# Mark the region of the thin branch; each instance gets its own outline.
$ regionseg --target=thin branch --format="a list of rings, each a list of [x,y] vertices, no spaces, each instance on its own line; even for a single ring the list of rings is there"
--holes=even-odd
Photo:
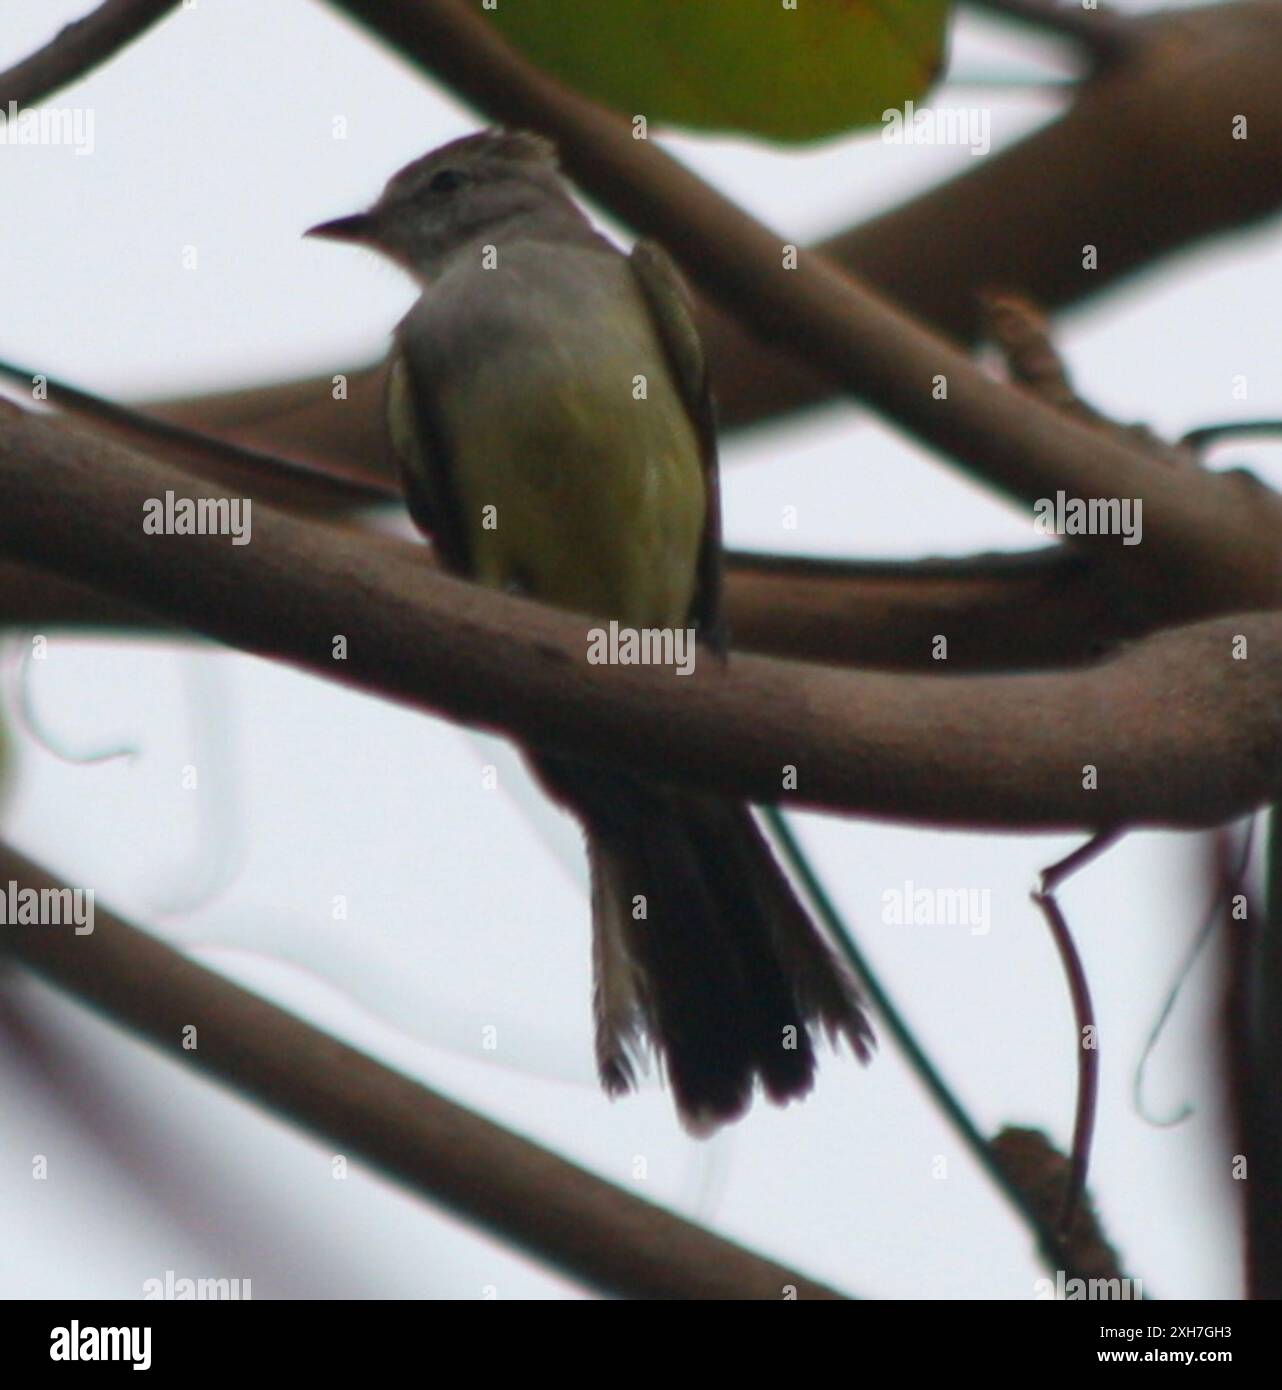
[[[141,450],[162,453],[168,460],[200,477],[230,488],[251,488],[266,501],[305,513],[323,513],[401,498],[401,491],[387,476],[367,470],[330,463],[315,466],[226,442],[169,421],[153,418],[46,374],[0,359],[0,375],[29,390],[39,380],[44,393],[42,399],[63,416],[85,421],[107,436]]]
[[[1202,450],[1224,439],[1244,437],[1264,437],[1282,441],[1282,420],[1234,421],[1202,426],[1189,431],[1181,438],[1181,444],[1193,449]]]
[[[1242,881],[1249,865],[1254,825],[1252,818],[1243,835],[1235,866],[1227,862],[1227,855],[1231,841],[1226,831],[1216,836],[1216,863],[1210,896],[1204,915],[1182,958],[1160,1009],[1146,1038],[1132,1077],[1132,1103],[1137,1114],[1148,1124],[1161,1128],[1174,1127],[1193,1115],[1193,1108],[1187,1101],[1171,1114],[1161,1118],[1148,1108],[1144,1094],[1148,1064],[1178,1002],[1183,988],[1203,951],[1220,926],[1231,920],[1233,883]]]
[[[947,630],[950,670],[1005,670],[1070,665],[1098,657],[1122,636],[1135,636],[1153,625],[1140,603],[1117,596],[1117,586],[1063,547],[1024,555],[981,556],[955,561],[887,562],[820,561],[730,554],[727,612],[735,644],[749,651],[896,670],[930,669],[937,664],[937,643]],[[326,514],[401,496],[380,464],[389,451],[378,445],[361,449],[359,465],[311,464],[269,455],[141,414],[44,374],[0,360],[0,373],[24,384],[41,381],[46,397],[63,415],[85,420],[119,441],[159,454],[208,482],[251,490],[262,500],[305,514]],[[1184,456],[1160,440],[1106,420],[1075,395],[1042,315],[1018,297],[992,295],[986,300],[988,320],[1016,378],[1062,409],[1129,438],[1168,462],[1186,463]],[[6,589],[2,619],[30,626],[48,621],[29,583]]]
[[[902,562],[828,561],[730,553],[727,558],[726,609],[730,636],[736,649],[807,661],[898,671],[941,671],[939,639],[946,639],[948,672],[1065,668],[1096,660],[1122,640],[1138,637],[1155,625],[1139,596],[1123,591],[1083,557],[1059,547],[1032,552]]]
[[[1096,834],[1084,844],[1064,858],[1040,872],[1039,889],[1034,894],[1034,898],[1052,896],[1061,884],[1078,871],[1108,851],[1120,839],[1120,830],[1110,829]]]
[[[1086,562],[1062,548],[1024,554],[903,562],[820,561],[734,553],[728,555],[727,615],[735,644],[748,650],[803,659],[897,670],[937,668],[937,641],[948,636],[950,670],[1005,670],[1070,665],[1096,658],[1122,637],[1138,635],[1153,625],[1140,604]],[[27,387],[36,380],[61,416],[83,421],[125,444],[162,455],[195,476],[221,486],[246,488],[259,499],[301,514],[342,514],[357,506],[401,497],[382,465],[388,452],[379,440],[364,442],[357,463],[316,465],[268,454],[139,413],[42,373],[0,360],[0,373]],[[1038,379],[1041,393],[1083,413],[1090,409],[1073,394],[1040,315],[1011,296],[989,299],[989,321],[1020,380]],[[103,600],[80,589],[69,594],[49,577],[25,575],[0,586],[0,624],[29,626],[103,621]],[[137,615],[120,615],[118,623],[137,625]],[[78,598],[89,599],[82,617]]]
[[[1140,607],[1117,597],[1115,585],[1062,548],[1023,555],[981,556],[955,561],[891,562],[820,561],[728,554],[727,618],[736,643],[745,649],[799,658],[893,669],[931,669],[942,628],[948,632],[950,669],[1029,669],[1048,664],[1061,666],[1096,657],[1120,637],[1137,635],[1146,628]],[[0,360],[0,374],[29,389],[38,380],[45,400],[63,416],[83,421],[126,445],[160,455],[195,476],[221,486],[246,489],[262,500],[298,513],[325,515],[402,497],[386,466],[390,451],[362,427],[361,444],[352,463],[308,463],[269,454],[190,429],[175,420],[148,416],[28,367]],[[0,623],[44,626],[50,614],[74,622],[46,579],[33,590],[32,583],[0,585]],[[1008,299],[992,299],[989,316],[1014,365],[1024,363],[1033,311]],[[1038,360],[1058,361],[1046,336]],[[1022,329],[1021,346],[1012,345],[1012,324]],[[101,599],[93,596],[93,614],[101,612]]]
[[[1277,796],[1282,780],[1282,612],[1241,614],[1148,636],[1103,663],[1065,673],[952,677],[856,672],[734,654],[727,664],[705,660],[684,680],[667,667],[590,663],[586,658],[594,621],[434,573],[405,545],[375,548],[368,538],[255,505],[251,545],[233,546],[226,535],[145,535],[141,523],[149,498],[226,495],[142,455],[0,404],[0,554],[45,568],[231,645],[554,751],[615,765],[759,803],[779,802],[788,766],[796,769],[795,805],[841,809],[923,824],[1055,829],[1136,824],[1201,826],[1220,823]],[[334,637],[349,639],[345,657],[336,660]]]
[[[1097,1110],[1099,1083],[1099,1054],[1095,1036],[1095,1016],[1085,969],[1053,889],[1045,887],[1031,895],[1047,922],[1068,979],[1076,1026],[1077,1087],[1070,1170],[1056,1227],[1063,1236],[1072,1230],[1089,1175],[1089,1162]]]
[[[765,808],[764,816],[785,859],[800,879],[816,911],[854,971],[885,1031],[893,1038],[922,1085],[978,1163],[1032,1232],[1040,1253],[1050,1269],[1076,1273],[1072,1255],[1062,1241],[1058,1230],[1029,1198],[1028,1193],[1012,1179],[1011,1174],[923,1048],[859,946],[801,848],[785,817],[775,808]]]
[[[200,965],[95,904],[92,933],[78,936],[72,926],[7,924],[0,938],[0,947],[51,981],[150,1041],[186,1067],[202,1071],[304,1127],[484,1229],[600,1289],[638,1298],[784,1299],[792,1286],[800,1298],[838,1298],[838,1294],[652,1205],[403,1076]],[[42,891],[65,887],[25,858],[0,843],[0,883]]]
[[[168,13],[179,7],[180,0],[107,0],[87,16],[66,26],[45,46],[0,74],[0,113],[6,113],[12,101],[20,108],[33,105],[81,78],[112,57]]]
[[[1039,886],[1030,896],[1044,915],[1064,968],[1075,1018],[1078,1081],[1070,1167],[1057,1228],[1066,1239],[1075,1227],[1078,1210],[1086,1192],[1099,1092],[1099,1056],[1094,1009],[1084,965],[1055,894],[1066,880],[1112,848],[1120,838],[1119,830],[1109,829],[1097,833],[1076,850],[1041,872]]]
[[[1144,631],[1143,615],[1078,557],[1061,550],[914,562],[830,561],[728,553],[727,614],[736,644],[744,649],[804,659],[895,669],[932,669],[942,629],[950,635],[949,669],[1029,669],[1044,665],[1064,666],[1099,656],[1113,641]],[[378,444],[360,449],[360,465],[310,464],[266,454],[125,407],[48,375],[0,359],[0,372],[25,388],[38,381],[61,417],[81,421],[123,444],[159,454],[205,482],[250,490],[256,498],[298,513],[325,515],[400,497],[400,490],[377,465],[389,452]],[[142,614],[47,575],[0,565],[0,626],[46,627],[49,623],[155,627]]]

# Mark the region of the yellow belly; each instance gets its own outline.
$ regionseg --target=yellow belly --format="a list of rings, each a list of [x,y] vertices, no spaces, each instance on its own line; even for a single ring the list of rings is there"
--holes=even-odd
[[[633,382],[639,362],[634,343],[630,354],[601,354],[585,372],[583,364],[507,362],[502,355],[443,390],[434,403],[452,438],[450,469],[474,579],[489,586],[514,589],[559,607],[636,626],[684,626],[693,602],[706,508],[706,493],[698,437],[657,353],[646,371],[647,399],[634,399]],[[401,451],[423,445],[404,439],[404,373],[395,373],[390,408]]]

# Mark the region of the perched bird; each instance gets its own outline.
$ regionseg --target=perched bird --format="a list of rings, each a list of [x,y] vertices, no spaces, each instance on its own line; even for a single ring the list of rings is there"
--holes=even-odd
[[[639,628],[697,628],[707,644],[719,644],[721,549],[714,424],[702,351],[682,283],[665,253],[643,241],[627,256],[596,231],[566,190],[550,143],[526,132],[486,131],[449,143],[401,169],[368,211],[312,227],[310,234],[372,247],[411,273],[422,294],[396,331],[388,397],[389,430],[414,521],[433,539],[446,569],[583,615]],[[842,1036],[866,1060],[871,1034],[853,983],[800,904],[745,804],[664,784],[661,768],[644,778],[533,750],[528,758],[543,786],[584,826],[591,868],[597,1062],[609,1093],[630,1089],[647,1039],[661,1056],[682,1120],[703,1134],[746,1111],[758,1080],[776,1103],[806,1094],[815,1068],[813,1031]]]

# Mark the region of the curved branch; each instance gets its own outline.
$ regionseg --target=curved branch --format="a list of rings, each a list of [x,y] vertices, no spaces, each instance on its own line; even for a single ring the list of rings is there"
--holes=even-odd
[[[783,1299],[790,1285],[801,1299],[835,1299],[838,1294],[650,1204],[407,1078],[186,957],[95,904],[92,932],[78,936],[71,925],[3,925],[0,946],[43,976],[155,1044],[186,1068],[206,1073],[304,1127],[484,1229],[600,1289],[636,1298]],[[57,889],[63,886],[21,855],[0,843],[0,888]],[[196,1047],[183,1046],[194,1026]]]
[[[0,376],[28,388],[39,378],[47,401],[62,417],[82,420],[96,431],[142,451],[161,452],[169,460],[197,476],[228,488],[250,487],[273,504],[304,513],[326,514],[401,498],[401,489],[383,470],[370,468],[365,457],[359,465],[312,463],[255,450],[119,404],[54,377],[0,359]],[[382,440],[371,455],[379,460],[387,452]]]
[[[901,671],[937,671],[936,643],[946,636],[950,671],[1006,671],[1069,667],[1100,658],[1120,640],[1140,636],[1154,624],[1093,567],[1061,549],[949,561],[887,562],[832,562],[728,553],[724,604],[735,649],[803,661]],[[163,625],[135,606],[38,569],[0,559],[0,628],[78,627],[153,630]],[[388,548],[387,537],[352,525],[352,534],[368,536],[371,547]],[[431,551],[418,551],[420,562],[432,564]]]
[[[180,0],[107,0],[87,16],[66,26],[45,46],[0,74],[0,111],[7,111],[10,101],[22,107],[34,104],[83,77],[142,34],[168,12],[178,7]]]
[[[797,769],[789,802],[921,823],[1048,830],[1137,824],[1195,826],[1213,825],[1278,796],[1282,779],[1282,612],[1244,614],[1157,634],[1092,667],[1053,675],[951,677],[854,672],[735,654],[727,664],[704,660],[687,680],[666,667],[588,664],[587,637],[595,622],[431,572],[403,546],[375,547],[365,538],[255,505],[252,544],[235,548],[222,536],[144,535],[143,503],[172,489],[180,496],[223,495],[154,460],[7,407],[0,410],[0,552],[101,590],[197,632],[394,699],[561,752],[760,802],[779,802],[789,767]],[[1234,638],[1248,639],[1249,660],[1234,659]],[[334,659],[335,635],[349,639],[346,658]]]
[[[1143,606],[1084,559],[1061,547],[1034,552],[906,562],[834,562],[730,553],[727,558],[726,609],[728,626],[735,649],[797,660],[899,671],[939,671],[938,640],[946,637],[948,671],[1006,671],[1069,667],[1097,659],[1122,639],[1137,637],[1154,625]]]

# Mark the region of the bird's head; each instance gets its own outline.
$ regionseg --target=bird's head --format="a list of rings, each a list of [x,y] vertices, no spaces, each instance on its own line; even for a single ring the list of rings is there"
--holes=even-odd
[[[418,275],[428,276],[455,251],[489,240],[496,234],[552,210],[579,216],[558,173],[554,146],[532,133],[489,130],[455,140],[410,163],[393,176],[376,202],[366,211],[319,224],[304,234],[367,246],[380,251]]]

